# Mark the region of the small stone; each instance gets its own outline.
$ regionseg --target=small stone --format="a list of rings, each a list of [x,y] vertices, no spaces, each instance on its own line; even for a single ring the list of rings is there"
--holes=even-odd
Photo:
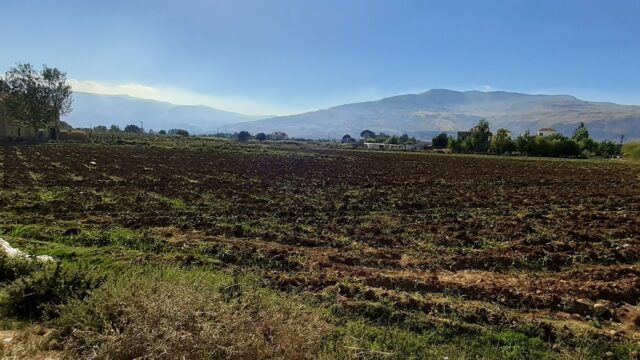
[[[609,351],[604,355],[608,358],[612,358],[616,355],[613,352]]]

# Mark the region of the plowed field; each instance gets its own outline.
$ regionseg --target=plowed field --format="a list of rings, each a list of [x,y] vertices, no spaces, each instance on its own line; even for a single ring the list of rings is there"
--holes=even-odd
[[[93,240],[84,233],[122,229],[141,235],[139,239],[150,247],[149,255],[135,261],[168,261],[194,265],[210,260],[219,266],[254,271],[271,286],[288,291],[311,290],[350,311],[366,313],[370,303],[386,303],[396,309],[422,313],[435,322],[459,321],[468,326],[518,326],[534,324],[545,330],[546,341],[564,335],[593,333],[616,341],[640,337],[640,166],[618,161],[539,160],[278,147],[221,145],[183,148],[60,144],[56,145],[5,145],[2,149],[2,189],[0,200],[4,233],[19,232],[21,226],[38,225],[46,234],[24,235],[25,239],[101,247],[103,239]],[[136,244],[126,240],[123,245],[136,248]],[[164,253],[179,254],[169,258]]]

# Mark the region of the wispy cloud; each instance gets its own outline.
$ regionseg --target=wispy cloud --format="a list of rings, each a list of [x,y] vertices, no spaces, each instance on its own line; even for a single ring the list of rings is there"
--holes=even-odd
[[[84,80],[70,79],[69,83],[74,91],[92,93],[106,95],[127,95],[139,98],[168,102],[181,105],[203,105],[212,107],[223,110],[236,112],[248,115],[286,115],[306,111],[309,109],[298,109],[277,105],[264,100],[230,96],[218,96],[207,94],[197,93],[192,91],[171,87],[158,87],[132,83],[122,84],[110,84],[93,81]]]

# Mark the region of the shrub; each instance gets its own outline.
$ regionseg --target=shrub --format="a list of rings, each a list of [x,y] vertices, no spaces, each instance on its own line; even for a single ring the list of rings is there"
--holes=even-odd
[[[81,357],[124,359],[136,358],[171,359],[181,358],[250,359],[264,358],[295,359],[313,358],[321,349],[321,341],[329,329],[329,325],[313,310],[289,298],[284,298],[270,291],[238,278],[223,277],[202,271],[180,271],[168,268],[147,268],[142,271],[133,272],[107,283],[83,301],[75,300],[62,307],[58,324],[68,349]]]
[[[4,315],[25,319],[32,319],[41,318],[44,314],[53,315],[53,306],[63,304],[73,298],[83,299],[91,290],[96,288],[104,281],[104,277],[93,276],[84,268],[68,269],[58,263],[32,273],[28,276],[19,278],[6,287],[5,291],[6,295],[0,304]]]
[[[9,257],[4,252],[0,252],[0,284],[13,281],[24,276],[26,276],[37,270],[42,269],[42,263],[35,261],[30,261],[26,259],[18,257]]]

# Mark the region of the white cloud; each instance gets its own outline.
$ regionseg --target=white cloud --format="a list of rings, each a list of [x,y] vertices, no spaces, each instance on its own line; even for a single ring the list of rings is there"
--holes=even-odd
[[[105,95],[127,95],[139,98],[168,102],[181,105],[204,105],[223,110],[236,112],[247,115],[284,115],[302,112],[311,110],[309,109],[294,109],[260,100],[229,96],[217,96],[206,94],[198,93],[187,90],[169,87],[156,87],[133,83],[123,84],[108,84],[85,80],[69,79],[69,83],[74,91],[100,94]]]

